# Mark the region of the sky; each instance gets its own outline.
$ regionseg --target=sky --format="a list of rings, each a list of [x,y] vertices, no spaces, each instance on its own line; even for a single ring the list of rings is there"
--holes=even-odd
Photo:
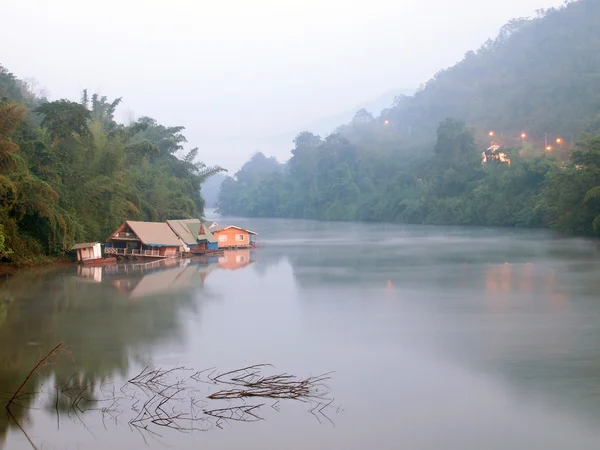
[[[0,63],[20,78],[34,78],[37,89],[44,89],[51,100],[66,98],[78,101],[84,88],[110,98],[124,97],[116,116],[120,122],[149,115],[165,125],[183,125],[190,147],[200,147],[199,159],[210,165],[218,164],[234,172],[258,150],[284,161],[288,159],[293,137],[313,121],[350,110],[391,90],[416,89],[441,69],[457,63],[468,50],[476,50],[488,39],[496,36],[501,26],[512,18],[534,16],[537,9],[561,5],[562,1],[552,0],[230,0],[102,0],[0,0],[1,21],[0,34]]]

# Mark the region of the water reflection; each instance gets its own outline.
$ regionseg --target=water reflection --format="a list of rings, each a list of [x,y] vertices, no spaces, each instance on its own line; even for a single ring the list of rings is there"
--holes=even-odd
[[[238,250],[225,251],[223,255],[219,257],[218,262],[219,266],[225,269],[232,270],[239,269],[248,265],[254,262],[254,250],[246,249],[240,249]]]
[[[430,429],[445,431],[449,449],[558,448],[590,448],[588,438],[598,438],[600,375],[600,305],[598,301],[600,254],[585,241],[559,239],[545,232],[454,229],[292,221],[256,221],[237,224],[261,230],[263,247],[204,259],[96,268],[83,267],[40,273],[23,272],[3,287],[4,323],[0,312],[1,391],[11,391],[38,356],[38,349],[63,340],[72,348],[81,379],[123,375],[155,358],[166,364],[192,361],[198,368],[269,361],[297,373],[335,369],[335,392],[348,414],[337,418],[334,431],[281,418],[276,425],[258,425],[201,438],[212,448],[231,448],[242,445],[252,448],[361,448],[377,440],[380,448],[440,448]],[[194,437],[168,442],[175,448],[194,448]],[[73,370],[51,368],[50,375],[64,380]],[[127,440],[121,441],[139,448],[139,442]],[[96,448],[104,446],[103,436]]]
[[[308,293],[303,296],[305,310],[315,310],[310,316],[315,332],[321,327],[329,329],[336,325],[318,320],[320,316],[330,318],[335,314],[343,324],[354,323],[352,307],[363,300],[354,300],[354,288],[370,299],[369,309],[360,311],[368,329],[387,330],[386,338],[399,343],[406,339],[423,344],[440,359],[501,382],[515,398],[534,400],[570,416],[574,414],[597,425],[600,414],[600,398],[592,393],[600,391],[600,326],[597,293],[600,286],[600,251],[587,242],[575,239],[557,239],[548,234],[532,232],[507,237],[503,232],[487,236],[483,234],[445,236],[407,235],[400,228],[396,236],[383,236],[377,226],[369,230],[370,242],[358,244],[348,237],[348,246],[343,245],[345,234],[332,237],[326,225],[311,245],[295,247],[289,258],[298,285]],[[376,307],[385,311],[385,319],[374,316]],[[281,245],[275,240],[277,251],[286,252]],[[319,290],[328,290],[330,295],[318,295]]]
[[[130,365],[147,363],[150,359],[150,351],[157,343],[182,342],[181,314],[199,314],[194,298],[202,284],[194,285],[194,291],[180,289],[177,296],[172,296],[164,289],[175,284],[190,286],[190,272],[198,273],[194,266],[169,269],[167,280],[159,273],[142,275],[129,289],[118,285],[118,274],[108,274],[97,268],[89,271],[71,267],[67,270],[21,271],[2,285],[3,292],[10,292],[11,300],[6,309],[4,319],[0,326],[0,392],[12,394],[40,356],[56,343],[63,342],[70,350],[70,357],[53,366],[45,368],[42,376],[32,378],[28,392],[34,392],[50,378],[58,384],[66,384],[73,374],[83,383],[91,384],[101,379],[125,376]],[[14,414],[22,421],[27,415],[30,397],[25,397],[19,401],[23,408],[14,409]],[[0,419],[0,440],[7,431],[8,418],[3,414]],[[143,306],[128,299],[151,295]]]
[[[216,270],[243,268],[254,261],[252,252],[247,251],[229,251],[218,257],[181,260],[174,259],[99,267],[77,266],[60,269],[27,270],[19,272],[2,284],[0,310],[0,389],[3,399],[15,390],[42,354],[55,344],[63,342],[69,350],[69,357],[61,359],[60,363],[44,369],[44,374],[27,385],[32,393],[49,379],[61,386],[76,381],[80,385],[97,384],[99,380],[126,376],[131,366],[149,364],[152,352],[158,344],[183,345],[183,330],[182,315],[199,314],[202,303],[197,302],[198,296],[208,296],[204,289],[207,277]],[[19,400],[20,408],[13,408],[16,420],[22,421],[26,419],[32,396],[25,396]],[[9,424],[8,416],[0,417],[0,443]],[[61,404],[59,409],[69,408]]]

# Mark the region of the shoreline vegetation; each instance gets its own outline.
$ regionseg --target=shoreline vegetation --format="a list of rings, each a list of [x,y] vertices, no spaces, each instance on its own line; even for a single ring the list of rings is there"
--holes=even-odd
[[[125,125],[114,121],[114,112],[122,99],[111,100],[83,90],[80,102],[72,102],[64,99],[51,102],[35,94],[27,84],[0,65],[0,264],[18,267],[51,263],[67,258],[74,242],[102,241],[125,220],[159,221],[202,217],[205,205],[201,193],[201,186],[207,179],[225,170],[218,166],[208,167],[198,160],[199,148],[184,151],[186,140],[181,126],[163,126],[150,117],[142,117]]]
[[[594,0],[577,0],[560,7],[538,12],[537,17],[512,20],[503,27],[495,40],[489,40],[476,52],[468,52],[460,63],[439,73],[412,96],[398,96],[393,105],[376,117],[366,110],[359,110],[351,122],[338,128],[325,139],[305,130],[296,137],[291,159],[283,164],[260,153],[255,154],[236,174],[223,181],[217,205],[222,215],[417,224],[541,228],[549,228],[562,234],[595,237],[600,237],[600,89],[597,74],[600,63],[600,3]]]
[[[376,117],[364,109],[357,112],[353,120],[325,138],[303,131],[295,137],[291,160],[283,164],[258,152],[235,175],[222,181],[216,210],[223,215],[416,224],[549,228],[565,235],[600,237],[600,88],[597,75],[600,59],[600,3],[594,0],[579,0],[538,13],[537,17],[517,19],[506,23],[495,40],[490,40],[475,52],[468,52],[456,66],[438,73],[412,96],[398,96],[393,105]],[[198,161],[199,149],[185,150],[184,126],[164,126],[147,116],[123,125],[113,119],[121,98],[112,100],[83,91],[79,102],[64,100],[50,101],[32,91],[31,87],[0,65],[0,273],[9,271],[2,266],[22,267],[49,264],[67,257],[75,242],[103,241],[124,220],[159,221],[203,217],[205,203],[200,191],[206,180],[225,171],[219,166],[209,167]]]

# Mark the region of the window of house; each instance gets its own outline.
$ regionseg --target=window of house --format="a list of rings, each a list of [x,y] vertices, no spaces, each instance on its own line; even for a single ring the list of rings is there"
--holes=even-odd
[[[237,234],[236,236],[236,240],[239,241],[244,241],[244,234]]]
[[[219,235],[218,239],[220,243],[221,242],[226,242],[227,240],[227,238],[228,236],[224,234],[223,235]]]

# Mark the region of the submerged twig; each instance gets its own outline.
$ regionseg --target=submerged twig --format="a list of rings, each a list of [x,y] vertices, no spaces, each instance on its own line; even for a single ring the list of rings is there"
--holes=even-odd
[[[27,383],[33,374],[42,366],[47,365],[51,363],[53,357],[57,356],[59,351],[63,344],[60,343],[54,347],[46,356],[39,360],[35,366],[31,370],[18,388],[5,406],[6,409],[9,410],[12,403],[18,397],[21,390]]]
[[[181,432],[206,431],[212,427],[220,427],[229,422],[255,422],[264,420],[259,412],[266,404],[257,399],[274,399],[269,403],[272,409],[279,412],[282,400],[295,400],[317,405],[308,411],[321,422],[318,416],[322,416],[331,422],[324,412],[334,401],[328,398],[330,373],[302,378],[284,373],[272,375],[264,373],[265,369],[273,367],[269,364],[259,364],[220,373],[213,368],[185,373],[192,369],[180,366],[169,369],[145,367],[136,375],[120,385],[103,379],[99,384],[88,384],[78,380],[77,374],[73,374],[65,384],[54,386],[56,397],[49,406],[56,411],[58,428],[60,429],[60,413],[61,395],[68,399],[66,405],[67,416],[76,419],[91,433],[85,421],[91,410],[100,413],[102,426],[108,430],[106,416],[114,420],[115,426],[127,423],[131,429],[140,432],[146,442],[145,434],[154,439],[161,438],[157,427]],[[62,347],[60,343],[36,364],[18,389],[13,394],[6,408],[10,414],[9,406],[18,398],[25,395],[22,391],[33,373],[44,365],[50,364],[53,358]],[[200,388],[201,382],[214,386],[208,393]],[[128,418],[123,421],[117,419],[128,410]],[[225,405],[216,403],[213,408],[206,405],[214,402],[226,403]],[[239,400],[241,404],[229,404],[231,400]]]

